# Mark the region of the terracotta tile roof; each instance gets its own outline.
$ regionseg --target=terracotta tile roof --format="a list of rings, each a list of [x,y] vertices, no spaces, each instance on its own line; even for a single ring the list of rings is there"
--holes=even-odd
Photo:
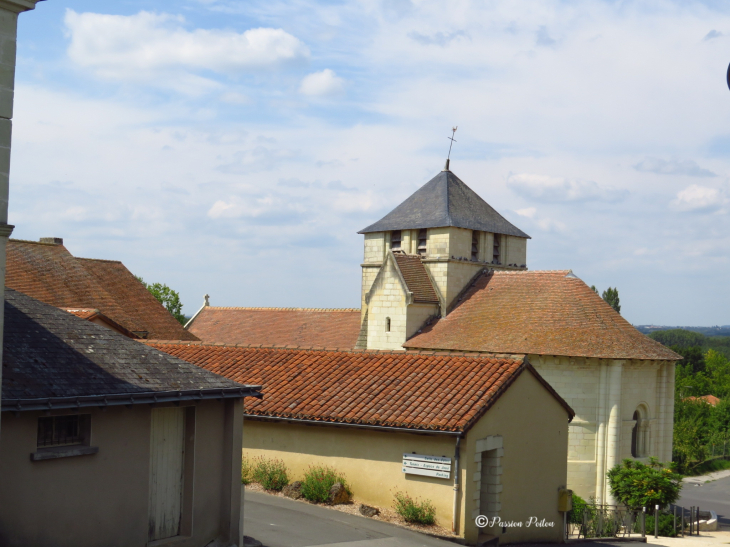
[[[167,353],[145,345],[13,290],[6,287],[4,332],[2,362],[2,410],[12,409],[50,399],[52,404],[46,408],[68,408],[68,398],[78,398],[78,405],[87,397],[109,397],[127,394],[138,396],[144,394],[195,390],[204,392],[212,390],[238,390],[244,386],[188,363]],[[106,400],[95,404],[103,406]]]
[[[432,303],[439,304],[439,300],[436,292],[426,270],[419,256],[409,255],[401,253],[393,253],[399,269],[408,288],[412,292],[414,302],[419,303]]]
[[[693,396],[687,397],[684,399],[687,401],[699,402],[703,402],[708,404],[714,407],[721,401],[718,397],[711,395],[706,395],[697,397]]]
[[[528,370],[561,402],[571,420],[574,414],[572,410],[523,358],[486,356],[431,352],[403,352],[339,351],[225,346],[200,343],[169,343],[158,341],[144,341],[144,343],[236,381],[263,385],[264,399],[246,403],[246,415],[340,423],[457,432],[465,432],[483,415],[520,374]]]
[[[188,340],[198,340],[195,336],[185,330],[165,308],[157,301],[121,262],[115,261],[76,258],[61,244],[30,242],[10,239],[8,243],[7,254],[6,286],[49,304],[61,308],[89,308],[98,309],[105,315],[128,330],[137,333],[146,332],[149,338]]]
[[[95,322],[103,322],[105,325],[130,338],[136,339],[140,338],[139,336],[125,328],[101,312],[97,309],[83,308],[60,308],[69,313],[84,320]]]
[[[479,277],[447,316],[423,327],[421,332],[405,342],[404,347],[418,349],[437,349],[505,353],[536,354],[624,359],[680,360],[681,356],[642,334],[617,313],[581,280],[568,271],[528,271],[524,272],[491,272]]]
[[[282,346],[307,347],[311,346],[350,349],[354,347],[358,337],[360,328],[360,309],[258,308],[232,308],[205,306],[188,327],[189,331],[204,342],[235,344],[278,345]]]

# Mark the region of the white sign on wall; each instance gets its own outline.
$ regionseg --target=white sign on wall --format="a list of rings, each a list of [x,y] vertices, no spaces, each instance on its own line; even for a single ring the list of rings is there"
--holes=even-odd
[[[450,478],[451,462],[450,458],[425,455],[403,453],[402,472],[408,474],[427,476],[448,479]]]

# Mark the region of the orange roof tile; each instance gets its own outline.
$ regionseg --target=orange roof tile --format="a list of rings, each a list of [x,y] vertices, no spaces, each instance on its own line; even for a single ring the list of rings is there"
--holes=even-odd
[[[206,342],[237,344],[279,345],[283,346],[304,347],[316,346],[349,349],[354,347],[360,331],[360,309],[314,309],[292,308],[230,308],[205,306],[189,325],[188,330],[197,337]]]
[[[692,396],[684,398],[687,401],[699,402],[703,402],[709,404],[714,407],[721,401],[718,397],[711,395],[707,395],[698,397]]]
[[[224,346],[201,343],[182,343],[146,341],[148,345],[235,381],[263,386],[264,399],[246,403],[246,415],[321,421],[327,423],[361,424],[438,431],[465,432],[485,413],[520,374],[527,370],[534,375],[563,406],[571,419],[575,413],[524,359],[489,356],[471,357],[413,352],[335,351]]]
[[[180,340],[198,340],[190,333],[159,303],[121,262],[115,261],[76,258],[61,244],[33,242],[9,239],[7,250],[6,286],[53,306],[65,309],[97,309],[106,316],[126,329],[135,333],[146,332],[149,339],[157,338]]]
[[[422,349],[426,348],[486,352],[554,355],[622,359],[678,360],[682,357],[639,332],[581,280],[567,271],[493,272],[480,276],[447,316],[423,327],[421,332],[404,343],[405,348]]]

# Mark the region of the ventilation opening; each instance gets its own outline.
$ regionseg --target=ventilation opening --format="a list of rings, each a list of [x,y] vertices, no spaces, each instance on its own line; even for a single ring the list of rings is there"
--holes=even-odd
[[[418,236],[418,244],[417,251],[418,255],[422,256],[426,256],[427,244],[427,229],[420,229]]]
[[[479,257],[479,232],[475,230],[472,233],[471,256],[471,261],[477,261]]]
[[[386,326],[386,332],[390,332],[391,330],[391,319],[388,317],[386,317],[385,328]]]
[[[391,232],[391,250],[396,251],[401,251],[401,242],[402,238],[400,230],[396,230]]]
[[[500,248],[501,246],[501,235],[494,233],[493,254],[493,259],[492,264],[501,264]]]

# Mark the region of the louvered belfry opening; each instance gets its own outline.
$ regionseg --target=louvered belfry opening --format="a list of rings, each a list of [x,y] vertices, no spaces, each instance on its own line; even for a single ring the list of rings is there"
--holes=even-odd
[[[417,252],[419,256],[425,256],[427,249],[427,229],[420,229],[418,236],[418,243]]]
[[[501,238],[500,234],[496,233],[494,234],[493,253],[493,264],[501,264],[501,257],[500,248]]]
[[[391,250],[396,251],[401,251],[401,241],[402,239],[401,230],[395,230],[391,232]]]
[[[476,262],[479,258],[479,231],[473,229],[472,233],[471,252],[471,260]]]

